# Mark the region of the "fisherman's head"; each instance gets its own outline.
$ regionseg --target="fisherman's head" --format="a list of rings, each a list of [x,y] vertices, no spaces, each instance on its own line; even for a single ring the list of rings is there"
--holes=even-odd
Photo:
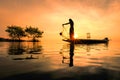
[[[70,18],[69,21],[70,22],[73,20]]]

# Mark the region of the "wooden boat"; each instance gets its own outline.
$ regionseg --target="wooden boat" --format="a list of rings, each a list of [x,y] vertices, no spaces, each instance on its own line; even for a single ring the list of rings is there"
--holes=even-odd
[[[103,38],[105,39],[75,39],[74,42],[76,44],[91,44],[104,43],[108,43],[109,41],[109,39],[107,38]],[[69,39],[62,39],[64,40],[62,41],[71,42],[71,40]]]

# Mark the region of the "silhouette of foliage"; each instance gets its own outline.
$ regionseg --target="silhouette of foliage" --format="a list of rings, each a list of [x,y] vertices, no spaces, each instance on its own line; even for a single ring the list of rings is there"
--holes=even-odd
[[[41,31],[37,28],[36,28],[29,26],[30,27],[26,27],[25,31],[27,34],[27,36],[32,38],[32,41],[37,41],[37,37],[38,38],[42,37],[43,31]]]
[[[9,35],[12,39],[13,40],[19,40],[20,41],[22,37],[26,36],[25,33],[25,31],[23,30],[24,29],[19,26],[11,25],[13,26],[7,26],[7,29],[5,31],[9,33]]]

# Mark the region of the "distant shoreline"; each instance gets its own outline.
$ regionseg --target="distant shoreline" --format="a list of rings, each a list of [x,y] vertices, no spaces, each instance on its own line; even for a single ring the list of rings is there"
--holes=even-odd
[[[35,41],[31,40],[15,40],[3,38],[0,38],[0,42],[41,42],[38,40],[33,40]]]

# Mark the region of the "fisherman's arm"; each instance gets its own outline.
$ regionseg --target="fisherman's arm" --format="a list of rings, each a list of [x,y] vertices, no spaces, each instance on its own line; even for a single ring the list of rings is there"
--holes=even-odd
[[[63,24],[62,25],[62,26],[70,24],[71,23],[65,23]]]

